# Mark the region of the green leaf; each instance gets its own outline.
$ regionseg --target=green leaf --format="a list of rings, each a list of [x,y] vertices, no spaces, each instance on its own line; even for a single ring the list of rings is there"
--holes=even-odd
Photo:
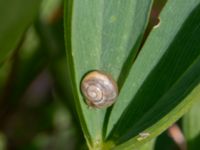
[[[143,145],[136,149],[134,150],[139,150],[137,149],[142,150],[154,150],[155,140],[155,139],[152,140],[144,144]]]
[[[16,46],[20,40],[24,32],[31,23],[36,15],[40,5],[41,0],[28,0],[30,1],[24,0],[8,0],[10,1],[4,0],[0,0],[0,22],[1,20],[0,29],[0,61],[1,63]]]
[[[138,134],[136,137],[132,138],[126,142],[116,147],[115,150],[127,149],[127,150],[131,149],[136,148],[142,145],[158,135],[162,132],[180,117],[180,116],[188,111],[194,103],[194,102],[198,100],[200,96],[200,84],[194,88],[192,92],[176,107],[171,111],[164,117],[150,127],[146,129],[145,128],[145,132],[149,133],[150,135],[142,140],[139,140],[137,139],[141,137]]]
[[[80,88],[79,90],[81,80],[86,73],[93,70],[101,70],[110,74],[119,82],[119,88],[123,83],[124,75],[121,71],[127,72],[133,60],[138,48],[147,23],[152,1],[140,0],[117,0],[119,1],[113,0],[92,0],[75,0],[77,1],[67,0],[65,7],[65,35],[68,59],[72,78],[74,95],[75,95],[76,106],[88,144],[92,147],[98,147],[102,143],[103,126],[105,117],[106,109],[101,110],[99,109],[90,109],[85,103],[81,95]],[[129,60],[129,55],[132,57]]]
[[[182,115],[186,112],[193,102],[200,97],[199,80],[200,82],[200,41],[199,43],[200,35],[200,0],[194,0],[190,1],[184,0],[179,0],[175,1],[168,1],[160,16],[160,24],[153,29],[150,34],[140,53],[132,67],[130,72],[121,90],[117,102],[112,109],[107,129],[107,134],[108,140],[114,141],[117,144],[122,144],[118,149],[122,148],[126,146],[132,148],[149,140],[159,134],[168,127]],[[139,133],[147,133],[150,135],[141,140],[136,140],[141,138]],[[128,140],[130,140],[127,143],[122,143]]]
[[[198,102],[194,104],[192,108],[183,118],[183,129],[185,137],[187,142],[188,148],[190,150],[195,150],[199,148],[200,144],[200,108],[199,110],[200,106],[200,100],[198,100]]]

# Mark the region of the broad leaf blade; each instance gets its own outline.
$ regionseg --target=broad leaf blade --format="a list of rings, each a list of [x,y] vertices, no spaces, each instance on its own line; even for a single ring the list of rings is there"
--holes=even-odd
[[[30,1],[24,0],[8,0],[10,1],[4,0],[0,0],[0,22],[1,20],[0,29],[0,62],[2,62],[5,58],[16,46],[24,32],[31,23],[33,20],[39,8],[41,1],[39,0],[28,0]]]
[[[179,0],[177,1],[168,1],[160,17],[160,24],[157,28],[153,29],[144,46],[136,60],[122,89],[117,102],[112,110],[108,126],[107,134],[110,140],[114,140],[118,144],[125,141],[138,134],[147,128],[153,126],[150,131],[158,134],[165,129],[185,112],[187,107],[191,103],[183,99],[189,92],[199,84],[200,66],[200,46],[199,42],[200,36],[200,1],[198,0],[189,1],[185,0]],[[182,104],[186,107],[181,112],[174,108],[179,108]],[[166,119],[166,118],[170,120],[166,120],[165,125],[161,125],[162,119]],[[128,144],[141,143],[136,140]],[[190,101],[195,100],[196,97],[192,98],[190,96]],[[153,137],[151,132],[149,137]],[[172,120],[168,118],[173,117]]]
[[[76,105],[86,138],[91,145],[97,145],[101,143],[102,139],[102,133],[106,109],[100,110],[88,108],[83,99],[79,88],[81,80],[86,73],[93,70],[102,70],[113,76],[118,82],[124,65],[130,65],[134,57],[127,62],[127,59],[130,53],[135,54],[139,45],[141,38],[146,26],[152,1],[140,0],[133,1],[131,0],[123,1],[125,0],[109,0],[111,1],[103,0],[99,1],[97,0],[93,1],[89,0],[81,1],[83,0],[77,0],[75,1],[67,1],[65,7],[65,32],[67,51],[68,59],[73,80],[74,90],[74,94],[76,98]]]

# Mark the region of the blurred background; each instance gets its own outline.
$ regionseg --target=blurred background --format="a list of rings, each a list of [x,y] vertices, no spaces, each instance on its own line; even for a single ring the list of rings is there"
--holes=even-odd
[[[0,150],[8,149],[11,150],[27,150],[43,149],[54,150],[79,149],[81,144],[83,146],[83,136],[78,123],[73,104],[73,98],[69,87],[70,80],[68,76],[65,50],[64,43],[63,5],[63,0],[43,0],[40,10],[37,15],[34,22],[26,31],[17,47],[11,55],[2,63],[0,69]]]

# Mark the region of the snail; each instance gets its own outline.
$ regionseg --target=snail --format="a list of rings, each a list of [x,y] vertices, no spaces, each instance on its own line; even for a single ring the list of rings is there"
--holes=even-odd
[[[81,89],[82,93],[86,100],[86,102],[89,106],[97,108],[103,108],[111,106],[116,100],[116,99],[118,95],[118,88],[116,83],[112,78],[111,76],[103,72],[99,71],[91,71],[93,72],[89,72],[83,79],[81,83]]]

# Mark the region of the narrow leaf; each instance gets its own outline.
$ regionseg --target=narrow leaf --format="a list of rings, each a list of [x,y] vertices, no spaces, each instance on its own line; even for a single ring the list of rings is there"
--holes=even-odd
[[[136,145],[152,138],[156,135],[160,133],[186,112],[192,102],[199,97],[198,91],[199,89],[198,85],[200,80],[200,44],[198,39],[200,39],[200,0],[194,0],[190,1],[184,0],[178,0],[176,1],[168,1],[160,17],[160,23],[157,27],[153,29],[144,46],[131,69],[131,70],[125,83],[121,90],[118,100],[112,111],[108,125],[107,133],[108,139],[113,140],[118,144],[119,144],[135,136],[138,136],[126,144],[121,144],[128,146],[128,144]],[[137,138],[140,138],[140,133],[148,133],[150,136],[145,137],[144,140],[138,141]]]

